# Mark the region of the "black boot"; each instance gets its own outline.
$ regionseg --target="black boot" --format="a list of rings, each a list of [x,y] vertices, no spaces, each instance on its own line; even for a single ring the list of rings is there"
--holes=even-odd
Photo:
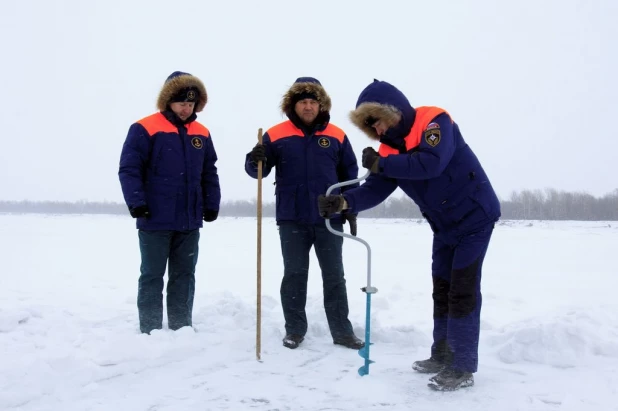
[[[432,347],[430,359],[413,362],[412,368],[416,371],[422,373],[430,373],[435,374],[441,372],[446,367],[451,365],[453,358],[453,353],[448,346],[446,340],[435,342]]]
[[[360,349],[364,347],[365,345],[366,344],[354,335],[352,334],[353,335],[343,336],[345,337],[334,338],[333,343],[337,345],[341,345],[347,348],[354,349]]]
[[[304,337],[300,335],[296,334],[287,334],[283,340],[283,345],[288,348],[293,349],[297,348],[300,345],[304,339]]]
[[[434,377],[430,378],[428,386],[437,391],[454,391],[463,388],[474,386],[474,378],[472,373],[455,370],[451,368],[445,368]]]
[[[446,366],[445,362],[439,360],[432,357],[431,358],[414,362],[412,366],[413,370],[414,370],[420,373],[428,373],[435,374],[441,372]]]

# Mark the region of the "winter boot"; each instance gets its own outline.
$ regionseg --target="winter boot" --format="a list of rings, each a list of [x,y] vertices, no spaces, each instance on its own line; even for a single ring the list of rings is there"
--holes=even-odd
[[[304,337],[300,335],[296,334],[287,334],[283,340],[283,345],[288,348],[293,349],[297,348],[300,345],[304,339]]]
[[[412,366],[413,370],[414,370],[420,373],[429,373],[434,374],[438,373],[444,369],[447,363],[438,360],[433,357],[431,358],[414,362]]]
[[[333,343],[337,345],[341,345],[347,348],[354,349],[360,349],[364,347],[365,345],[366,344],[354,335],[352,335],[354,334],[346,336],[333,339]]]
[[[472,373],[455,370],[451,368],[445,368],[434,377],[430,378],[428,386],[437,391],[454,391],[463,388],[474,386],[474,378]]]

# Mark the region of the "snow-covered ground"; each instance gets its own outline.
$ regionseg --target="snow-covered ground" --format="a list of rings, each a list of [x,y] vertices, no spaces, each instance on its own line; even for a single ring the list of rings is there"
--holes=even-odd
[[[256,219],[222,218],[202,229],[194,311],[195,330],[159,331],[149,336],[138,333],[136,298],[139,258],[137,233],[130,217],[79,216],[0,215],[0,239],[3,268],[0,277],[0,410],[87,410],[174,411],[191,410],[549,410],[618,410],[618,222],[501,222],[496,228],[484,266],[482,323],[479,370],[474,387],[449,394],[430,391],[426,376],[411,371],[412,361],[427,358],[431,342],[432,316],[430,261],[431,234],[427,224],[416,220],[359,220],[359,235],[371,244],[373,252],[373,283],[380,291],[372,297],[372,339],[370,375],[361,378],[356,371],[364,362],[357,352],[332,345],[323,310],[317,260],[312,256],[307,312],[311,324],[305,341],[297,351],[282,347],[283,319],[278,296],[282,265],[276,225],[272,219],[264,219],[262,279],[262,362],[255,360],[256,325]],[[364,336],[365,310],[366,253],[362,244],[345,240],[344,255],[352,321],[359,336]]]

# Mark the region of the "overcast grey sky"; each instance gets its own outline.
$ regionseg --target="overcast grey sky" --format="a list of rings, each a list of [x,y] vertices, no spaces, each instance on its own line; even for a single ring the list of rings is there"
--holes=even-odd
[[[123,200],[117,175],[120,150],[130,124],[154,112],[158,92],[167,75],[176,70],[188,71],[202,79],[209,93],[209,103],[198,119],[210,129],[218,155],[223,201],[256,197],[256,182],[243,172],[244,156],[255,143],[259,126],[265,129],[285,119],[278,110],[281,96],[299,75],[318,77],[333,100],[332,121],[346,131],[359,159],[363,148],[373,144],[347,120],[361,90],[375,78],[390,82],[402,90],[414,106],[437,105],[449,111],[484,166],[501,198],[507,198],[513,190],[553,188],[602,195],[618,188],[618,138],[613,119],[617,111],[618,35],[618,0],[528,0],[354,1],[226,0],[212,1],[106,0],[24,0],[3,2],[0,18],[0,115],[2,127],[0,157],[0,200]],[[264,181],[264,201],[273,201],[272,176]]]

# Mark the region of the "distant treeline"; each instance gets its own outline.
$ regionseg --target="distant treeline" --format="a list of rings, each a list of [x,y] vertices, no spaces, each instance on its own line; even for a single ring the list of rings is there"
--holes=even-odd
[[[618,221],[618,189],[601,197],[595,197],[587,193],[558,191],[553,189],[543,190],[526,190],[519,192],[513,192],[508,200],[501,199],[502,219],[531,220],[570,220],[593,221]],[[0,212],[9,213],[75,214],[99,214],[128,215],[127,207],[123,203],[82,201],[74,202],[42,201],[0,201]],[[407,197],[392,197],[375,208],[362,212],[359,217],[376,218],[422,218],[417,206]],[[256,201],[252,200],[222,201],[220,216],[249,217],[256,215]],[[263,217],[275,217],[275,203],[263,203]]]

